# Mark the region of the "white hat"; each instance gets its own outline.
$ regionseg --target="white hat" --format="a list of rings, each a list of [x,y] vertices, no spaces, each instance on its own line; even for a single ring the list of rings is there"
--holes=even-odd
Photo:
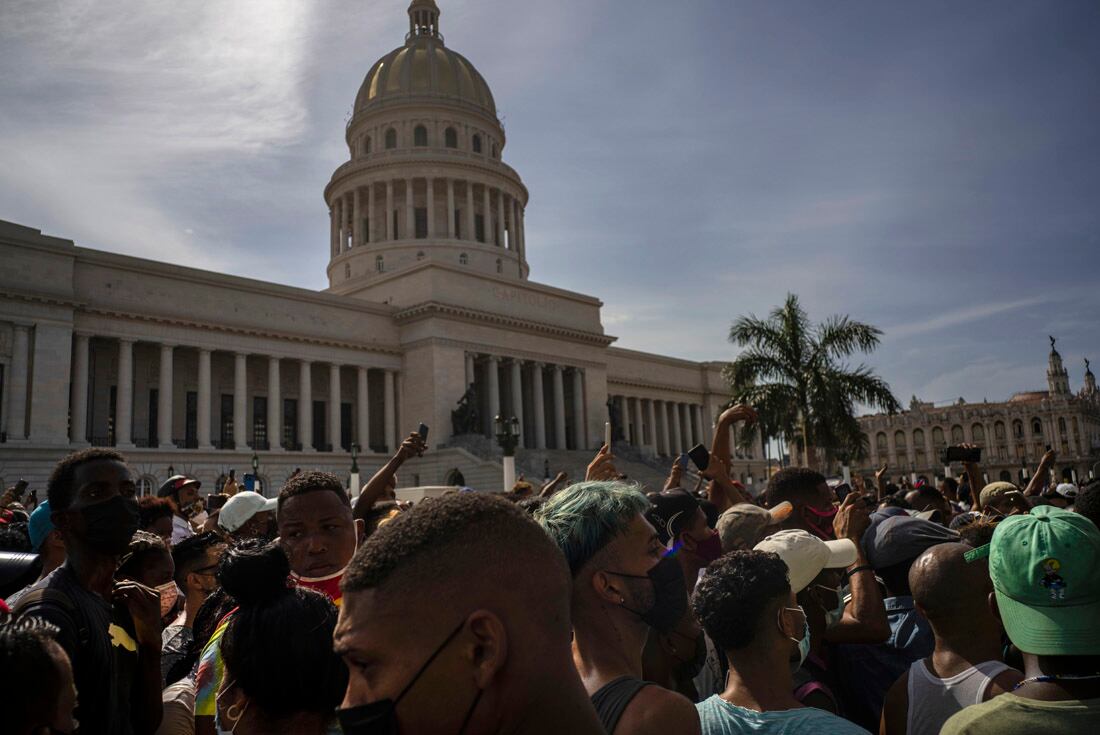
[[[826,568],[844,568],[856,562],[857,549],[854,543],[848,539],[824,541],[803,530],[785,530],[769,536],[755,546],[754,550],[776,553],[788,566],[791,588],[796,594],[805,588]]]
[[[240,491],[228,499],[225,504],[220,510],[217,523],[222,529],[230,533],[236,531],[258,512],[267,511],[276,511],[278,498],[266,498],[258,493],[250,491]]]
[[[1070,500],[1075,499],[1078,493],[1078,487],[1072,483],[1060,483],[1055,488],[1054,492],[1062,497]]]

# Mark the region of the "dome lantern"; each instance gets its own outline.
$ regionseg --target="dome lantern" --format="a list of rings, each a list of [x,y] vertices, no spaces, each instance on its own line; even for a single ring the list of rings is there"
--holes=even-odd
[[[407,40],[417,37],[426,36],[439,39],[442,43],[442,37],[439,31],[439,25],[438,21],[440,12],[434,0],[412,0],[408,10],[410,22],[410,28]]]

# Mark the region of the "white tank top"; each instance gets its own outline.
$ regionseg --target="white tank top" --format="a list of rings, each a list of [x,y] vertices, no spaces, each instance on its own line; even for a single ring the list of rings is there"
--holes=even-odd
[[[951,716],[968,706],[982,703],[993,678],[1011,667],[999,661],[986,661],[948,678],[934,677],[928,669],[925,660],[921,659],[913,663],[909,669],[908,688],[907,735],[939,735],[943,725]]]

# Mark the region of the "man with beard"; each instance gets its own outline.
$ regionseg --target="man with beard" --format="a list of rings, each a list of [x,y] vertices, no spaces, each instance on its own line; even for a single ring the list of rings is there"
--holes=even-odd
[[[178,617],[165,627],[162,636],[162,658],[161,667],[167,684],[167,676],[173,665],[187,654],[193,641],[192,631],[196,614],[204,601],[218,586],[216,573],[220,559],[227,546],[217,534],[208,532],[185,539],[173,547],[171,551],[174,563],[174,580],[184,597],[184,606]]]
[[[161,625],[158,592],[133,581],[115,582],[114,573],[138,525],[138,510],[134,499],[134,482],[121,454],[108,449],[90,448],[67,456],[58,463],[49,479],[47,491],[54,525],[61,531],[67,551],[67,561],[33,587],[21,599],[15,614],[36,616],[59,627],[58,642],[71,659],[79,697],[77,716],[83,732],[123,733],[154,731],[161,721],[160,676]]]
[[[167,498],[171,504],[173,510],[171,543],[175,544],[190,536],[194,535],[194,531],[186,515],[198,499],[198,491],[201,485],[199,480],[183,475],[174,475],[164,482],[159,489],[158,497]]]
[[[687,598],[682,571],[676,557],[668,555],[653,526],[644,518],[651,505],[641,492],[626,483],[598,481],[575,484],[555,495],[536,512],[536,518],[564,553],[573,577],[572,604],[574,663],[608,734],[621,733],[699,733],[699,721],[691,702],[684,696],[642,680],[642,653],[651,626],[662,634],[671,630],[686,612]]]
[[[275,538],[277,531],[276,518],[277,498],[266,498],[258,493],[250,491],[240,491],[227,500],[217,516],[217,524],[220,530],[224,531],[232,542],[252,538],[259,538],[270,541]]]

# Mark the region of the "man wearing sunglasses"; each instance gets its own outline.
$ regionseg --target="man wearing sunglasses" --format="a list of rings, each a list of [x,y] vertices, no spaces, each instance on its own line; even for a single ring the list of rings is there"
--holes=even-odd
[[[163,645],[161,659],[162,677],[166,676],[174,664],[187,653],[193,638],[192,629],[195,616],[203,602],[218,586],[216,575],[219,560],[227,545],[216,533],[208,532],[184,539],[171,549],[175,567],[174,578],[185,599],[184,609],[178,618],[165,628],[162,635]]]

